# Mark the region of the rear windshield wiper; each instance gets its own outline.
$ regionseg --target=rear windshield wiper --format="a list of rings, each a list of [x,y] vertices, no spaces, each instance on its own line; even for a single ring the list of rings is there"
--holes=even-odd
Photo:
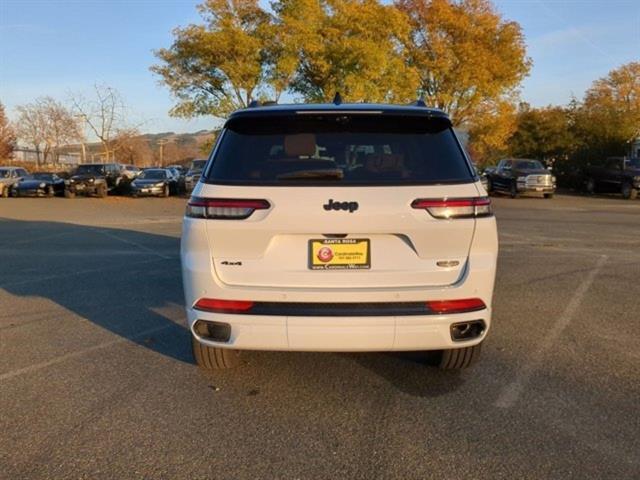
[[[278,180],[302,180],[331,179],[340,180],[344,178],[344,173],[342,169],[326,169],[322,170],[317,169],[313,170],[305,170],[290,172],[276,176]]]

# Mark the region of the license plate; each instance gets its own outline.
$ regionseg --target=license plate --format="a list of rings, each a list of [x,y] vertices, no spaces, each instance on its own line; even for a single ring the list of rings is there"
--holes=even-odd
[[[314,270],[338,270],[361,269],[370,269],[370,239],[348,239],[313,239],[309,241],[309,253],[308,268]]]

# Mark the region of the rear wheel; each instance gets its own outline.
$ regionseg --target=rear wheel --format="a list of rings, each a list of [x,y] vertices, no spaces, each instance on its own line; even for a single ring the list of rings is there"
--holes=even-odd
[[[622,195],[624,199],[633,199],[637,198],[639,192],[635,189],[633,187],[630,183],[623,183],[621,191]]]
[[[438,365],[441,370],[454,370],[467,368],[477,362],[480,356],[482,343],[473,346],[453,349],[447,349],[442,351],[440,361]]]
[[[512,182],[510,186],[510,194],[511,198],[517,198],[518,195],[517,186],[515,182]]]
[[[198,366],[206,370],[218,370],[231,368],[238,365],[240,362],[240,352],[237,350],[213,347],[208,346],[201,344],[192,334],[192,344],[193,356]]]

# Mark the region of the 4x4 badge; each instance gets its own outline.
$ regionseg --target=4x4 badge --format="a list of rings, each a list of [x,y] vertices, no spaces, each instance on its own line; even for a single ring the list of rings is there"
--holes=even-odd
[[[359,204],[356,202],[334,202],[333,199],[329,199],[327,204],[323,204],[323,208],[328,211],[333,210],[342,210],[349,211],[351,214],[359,208]]]

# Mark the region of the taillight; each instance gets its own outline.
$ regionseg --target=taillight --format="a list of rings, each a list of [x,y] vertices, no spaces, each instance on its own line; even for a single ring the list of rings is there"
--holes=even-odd
[[[210,198],[192,197],[187,204],[185,216],[193,218],[241,220],[247,218],[252,215],[255,210],[261,210],[270,208],[270,204],[267,200],[244,199],[220,199]]]
[[[452,314],[470,312],[486,309],[486,307],[483,301],[477,298],[472,298],[470,299],[449,300],[433,301],[427,301],[426,305],[430,311],[436,314]]]
[[[250,301],[236,300],[225,300],[219,299],[201,298],[195,303],[194,307],[195,309],[209,312],[222,313],[245,313],[253,307],[254,302]]]
[[[476,197],[474,198],[427,199],[417,199],[412,202],[411,206],[415,209],[423,209],[428,211],[431,216],[440,219],[466,218],[485,217],[493,215],[490,198],[486,197]]]

